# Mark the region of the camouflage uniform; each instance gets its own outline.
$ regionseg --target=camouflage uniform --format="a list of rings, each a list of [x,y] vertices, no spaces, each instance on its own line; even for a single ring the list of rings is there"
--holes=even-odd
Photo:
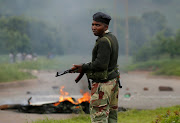
[[[90,111],[91,119],[92,123],[116,123],[117,121],[118,98],[118,86],[117,77],[120,75],[115,71],[112,70],[117,67],[118,51],[118,42],[115,36],[111,33],[107,33],[100,37],[98,38],[92,52],[92,61],[89,63],[83,64],[82,68],[85,73],[88,73],[89,69],[91,71],[101,71],[108,70],[108,72],[113,71],[111,74],[108,74],[108,78],[102,81],[101,79],[95,79],[97,78],[92,79],[93,83],[92,82],[91,96],[90,107]],[[110,39],[110,44],[107,39],[107,38]],[[106,38],[103,37],[108,37]]]
[[[91,119],[92,123],[116,123],[117,121],[118,102],[118,95],[119,91],[117,79],[112,79],[107,82],[101,83],[93,82],[91,92],[90,110]]]
[[[100,26],[97,22],[105,23],[105,24],[109,25],[109,21],[112,20],[110,16],[100,12],[99,12],[93,15],[92,31],[94,28],[94,34],[98,37],[95,43],[95,45],[92,51],[92,61],[88,63],[83,64],[82,67],[82,71],[87,74],[88,79],[92,80],[91,98],[90,105],[90,111],[91,119],[92,123],[116,123],[117,121],[118,98],[118,84],[117,77],[120,75],[117,71],[118,51],[119,47],[117,38],[108,30],[107,30],[101,34],[100,33],[106,29],[106,26],[102,27],[103,28],[98,28],[98,24]],[[98,33],[95,32],[100,32]]]

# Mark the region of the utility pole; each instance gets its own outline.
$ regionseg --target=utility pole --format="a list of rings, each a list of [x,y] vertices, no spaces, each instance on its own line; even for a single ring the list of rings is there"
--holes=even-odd
[[[128,61],[129,51],[128,42],[129,38],[129,34],[128,27],[129,29],[128,20],[128,0],[125,0],[126,6],[126,37],[125,35],[126,43],[126,58]]]
[[[117,36],[117,13],[116,15],[117,9],[117,0],[114,0],[114,13],[113,11],[114,15],[113,13],[114,18],[113,31],[114,35]]]

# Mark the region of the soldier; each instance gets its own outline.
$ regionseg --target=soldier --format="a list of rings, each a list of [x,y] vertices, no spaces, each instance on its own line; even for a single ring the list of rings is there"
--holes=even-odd
[[[87,77],[92,80],[91,98],[90,103],[90,114],[92,123],[115,123],[117,122],[118,100],[118,95],[119,91],[118,84],[118,80],[119,74],[117,69],[118,51],[118,42],[116,38],[108,29],[109,23],[111,19],[112,18],[108,15],[101,12],[98,12],[93,15],[92,30],[95,36],[98,36],[94,47],[92,53],[92,60],[91,62],[79,65],[74,65],[74,67],[78,68],[78,72],[82,72],[86,73]]]

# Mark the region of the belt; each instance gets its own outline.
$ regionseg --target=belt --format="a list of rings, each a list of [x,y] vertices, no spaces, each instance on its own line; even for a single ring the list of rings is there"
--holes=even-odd
[[[92,83],[96,83],[94,82],[99,83],[106,83],[111,80],[115,79],[116,77],[115,78],[103,80],[92,80]]]

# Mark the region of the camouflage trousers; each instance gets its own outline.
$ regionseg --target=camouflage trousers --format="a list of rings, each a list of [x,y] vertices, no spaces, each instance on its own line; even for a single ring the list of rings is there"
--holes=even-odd
[[[107,81],[109,82],[101,83],[93,82],[91,92],[90,109],[90,114],[92,123],[117,123],[117,119],[118,105],[118,97],[119,89],[117,79],[113,79],[111,80]]]

